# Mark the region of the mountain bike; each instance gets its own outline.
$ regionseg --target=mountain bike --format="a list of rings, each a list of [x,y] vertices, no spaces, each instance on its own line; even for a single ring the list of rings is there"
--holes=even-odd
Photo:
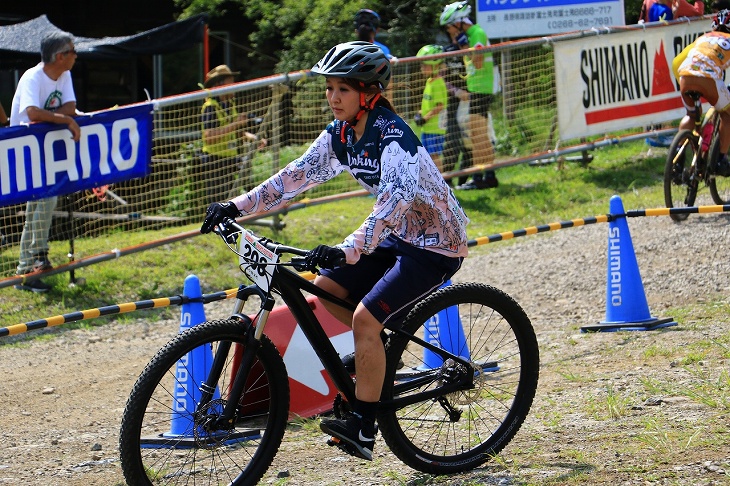
[[[264,476],[280,445],[289,419],[289,381],[283,358],[265,332],[267,326],[277,326],[276,319],[267,320],[278,296],[293,315],[339,392],[333,403],[333,413],[341,417],[354,399],[356,374],[350,375],[307,301],[307,293],[354,311],[354,305],[323,291],[299,273],[308,269],[302,250],[259,237],[231,220],[219,226],[217,232],[239,259],[239,266],[252,284],[239,286],[231,318],[201,323],[181,332],[154,355],[135,383],[123,413],[120,432],[121,467],[127,482],[134,485],[167,484],[215,484],[254,485]],[[528,414],[537,388],[539,363],[538,344],[530,320],[515,300],[496,288],[478,283],[458,283],[439,289],[416,304],[398,324],[386,326],[386,375],[377,414],[379,431],[391,451],[406,464],[420,472],[446,474],[474,469],[501,451],[515,435]],[[244,313],[244,305],[250,297],[259,309],[253,317]],[[439,318],[441,326],[430,325]],[[279,259],[288,253],[289,261]]]
[[[697,92],[691,91],[686,93],[695,101],[695,117],[693,130],[682,129],[675,136],[669,148],[664,173],[664,189],[665,203],[668,208],[694,206],[698,192],[702,185],[707,185],[714,203],[720,205],[730,204],[730,178],[716,174],[720,151],[719,137],[720,117],[714,107],[709,110],[703,123],[701,95]],[[673,220],[678,222],[687,219],[689,213],[669,214]]]

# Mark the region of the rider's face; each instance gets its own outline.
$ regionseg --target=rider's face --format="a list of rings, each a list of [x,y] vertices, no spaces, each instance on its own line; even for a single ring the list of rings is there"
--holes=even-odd
[[[335,77],[326,77],[326,94],[327,100],[335,118],[340,121],[345,121],[353,119],[359,111],[360,107],[360,97],[359,92],[346,83],[343,78]]]
[[[452,40],[454,40],[455,39],[457,35],[461,33],[461,29],[455,24],[448,24],[446,27],[447,32]]]

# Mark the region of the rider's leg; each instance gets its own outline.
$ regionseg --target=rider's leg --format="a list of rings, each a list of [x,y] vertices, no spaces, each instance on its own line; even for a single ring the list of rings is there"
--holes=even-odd
[[[694,126],[694,117],[695,107],[694,100],[686,93],[692,91],[700,93],[710,104],[715,105],[718,100],[718,94],[715,80],[711,78],[692,76],[680,76],[680,90],[682,94],[682,101],[688,114],[681,120],[679,129],[692,129]]]
[[[352,318],[355,347],[355,362],[357,374],[355,403],[351,403],[355,415],[346,419],[328,419],[321,422],[321,429],[356,448],[358,457],[372,459],[372,448],[374,441],[374,423],[385,375],[386,357],[383,343],[380,334],[385,325],[397,322],[414,304],[441,286],[459,269],[462,259],[450,257],[415,247],[391,235],[378,246],[379,257],[364,265],[348,265],[327,273],[342,282],[348,281],[351,288],[349,295],[354,301],[362,289],[355,288],[365,280],[371,287],[360,300]],[[379,268],[380,278],[374,282],[370,282],[374,274],[373,268],[388,261],[390,266],[385,269]]]
[[[314,279],[314,284],[322,289],[343,300],[347,298],[349,294],[345,288],[336,282],[325,276],[319,275]],[[353,316],[353,312],[328,301],[324,299],[319,299],[327,311],[335,317],[339,321],[352,328]]]
[[[726,105],[723,110],[718,110],[720,117],[720,129],[719,134],[720,152],[718,160],[716,163],[715,172],[718,175],[727,177],[730,176],[730,162],[728,159],[728,151],[730,147],[730,105]]]
[[[355,311],[353,319],[353,330],[355,346],[355,357],[356,369],[359,370],[356,385],[356,397],[362,402],[375,402],[379,400],[384,378],[386,358],[383,344],[379,333],[383,330],[383,326],[361,302]]]
[[[715,85],[715,91],[717,92],[717,96],[716,100],[713,104],[715,108],[720,114],[720,136],[719,134],[720,150],[721,154],[726,155],[730,146],[730,92],[722,80],[716,80]]]
[[[719,111],[720,117],[720,131],[719,135],[720,147],[721,154],[727,154],[730,147],[730,111],[726,108],[725,110]]]

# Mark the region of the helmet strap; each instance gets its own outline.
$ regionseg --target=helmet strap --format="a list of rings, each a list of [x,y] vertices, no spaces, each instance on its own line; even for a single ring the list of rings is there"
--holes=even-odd
[[[360,109],[354,118],[350,121],[345,121],[342,128],[341,133],[341,142],[345,144],[345,134],[347,130],[348,126],[354,128],[360,120],[365,113],[372,110],[375,106],[381,95],[380,93],[375,94],[368,104],[366,100],[364,92],[360,92]]]

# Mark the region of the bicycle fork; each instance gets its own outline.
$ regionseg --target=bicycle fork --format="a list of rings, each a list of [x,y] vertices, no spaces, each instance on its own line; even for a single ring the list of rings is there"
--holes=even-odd
[[[274,300],[270,297],[262,302],[262,310],[259,314],[256,327],[251,326],[250,319],[242,313],[245,301],[239,293],[234,309],[234,315],[249,322],[249,330],[246,334],[246,339],[242,355],[239,360],[234,358],[235,377],[231,386],[227,401],[221,414],[204,426],[212,431],[217,430],[229,430],[235,427],[235,420],[239,404],[243,396],[244,390],[259,349],[264,328],[274,304]],[[218,382],[231,351],[232,341],[221,342],[216,351],[210,371],[206,380],[200,385],[201,399],[196,408],[196,416],[207,409],[207,404],[213,399]]]

